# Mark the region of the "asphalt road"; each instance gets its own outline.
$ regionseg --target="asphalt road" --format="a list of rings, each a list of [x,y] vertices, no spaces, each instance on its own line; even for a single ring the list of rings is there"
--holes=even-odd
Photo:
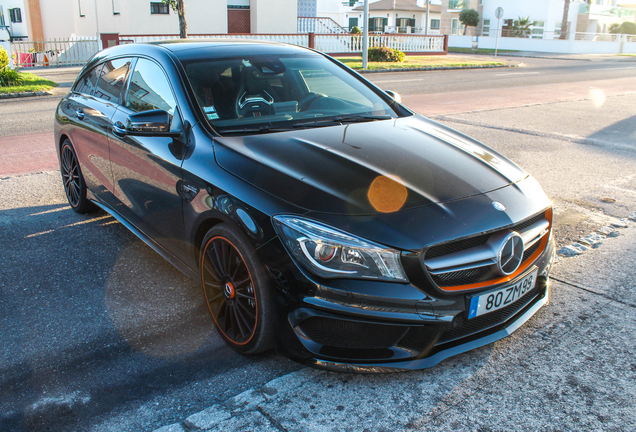
[[[67,207],[55,165],[54,154],[47,146],[46,134],[51,133],[53,111],[59,97],[0,101],[0,344],[4,348],[0,355],[0,430],[136,430],[150,430],[179,420],[251,388],[258,388],[274,378],[304,368],[272,353],[248,359],[226,348],[212,328],[197,285],[189,281],[105,213],[79,217]],[[538,179],[555,203],[557,239],[562,245],[636,209],[636,136],[634,130],[636,111],[631,94],[616,92],[604,97],[590,97],[588,83],[583,92],[567,100],[515,104],[515,93],[507,93],[499,108],[445,112],[440,105],[437,119],[490,145],[516,161]],[[611,80],[634,79],[636,63],[524,59],[526,68],[367,75],[378,84],[423,101],[439,93],[457,99],[462,91],[479,91],[595,81],[600,89]],[[444,363],[429,374],[451,377],[457,361]],[[461,364],[483,365],[478,354],[461,355]],[[11,171],[1,164],[12,157]],[[558,263],[568,275],[569,263]],[[399,78],[394,84],[379,82]],[[498,366],[505,368],[505,357]]]

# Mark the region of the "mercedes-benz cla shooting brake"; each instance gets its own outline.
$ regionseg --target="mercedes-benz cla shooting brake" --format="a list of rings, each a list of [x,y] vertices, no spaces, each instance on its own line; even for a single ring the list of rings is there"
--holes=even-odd
[[[72,209],[81,213],[100,208],[109,213],[185,274],[199,282],[213,322],[226,343],[240,353],[257,353],[273,348],[295,360],[327,369],[351,371],[388,371],[431,367],[443,359],[505,337],[530,318],[549,298],[548,276],[554,255],[551,203],[535,179],[500,154],[473,139],[419,115],[400,104],[398,95],[385,92],[327,55],[296,46],[255,41],[206,40],[118,46],[101,51],[85,65],[68,95],[58,105],[55,118],[55,139],[65,191]]]

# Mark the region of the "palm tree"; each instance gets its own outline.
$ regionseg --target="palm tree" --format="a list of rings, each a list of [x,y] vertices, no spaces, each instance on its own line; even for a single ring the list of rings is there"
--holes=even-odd
[[[568,31],[568,22],[569,12],[570,0],[564,0],[564,10],[561,25],[561,32],[559,38],[559,39],[563,40],[567,39]]]
[[[529,37],[531,30],[531,26],[533,25],[533,21],[530,21],[529,17],[521,18],[523,17],[518,17],[518,20],[515,20],[512,28],[514,37],[522,37],[526,38]]]

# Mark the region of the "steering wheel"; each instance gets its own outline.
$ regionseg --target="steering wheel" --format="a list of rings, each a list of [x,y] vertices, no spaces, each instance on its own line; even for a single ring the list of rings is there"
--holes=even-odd
[[[261,94],[253,95],[248,95],[246,90],[243,92],[236,102],[236,113],[239,118],[255,117],[272,114],[272,105],[274,101],[273,97],[263,90]]]
[[[298,110],[299,112],[303,111],[307,111],[316,100],[327,96],[323,94],[311,92],[310,92],[302,98],[301,99],[298,103]]]

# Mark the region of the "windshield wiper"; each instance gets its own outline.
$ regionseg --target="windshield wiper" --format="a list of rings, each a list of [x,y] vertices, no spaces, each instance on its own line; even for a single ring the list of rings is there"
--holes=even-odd
[[[305,127],[312,127],[331,126],[335,124],[333,123],[340,124],[358,122],[365,122],[381,120],[386,120],[393,119],[393,117],[386,115],[357,115],[353,116],[339,116],[334,118],[317,120],[309,122],[297,123],[292,126],[296,128]]]
[[[264,126],[256,127],[248,128],[248,127],[233,129],[220,129],[219,132],[222,135],[230,134],[251,133],[262,133],[281,132],[294,130],[290,128],[284,128],[262,125]]]

